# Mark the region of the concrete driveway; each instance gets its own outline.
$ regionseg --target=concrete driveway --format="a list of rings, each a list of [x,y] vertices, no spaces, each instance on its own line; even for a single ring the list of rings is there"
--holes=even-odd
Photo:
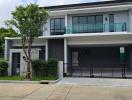
[[[132,100],[132,87],[126,87],[108,86],[96,86],[83,85],[59,84],[48,85],[32,84],[22,84],[4,83],[0,83],[0,100]]]

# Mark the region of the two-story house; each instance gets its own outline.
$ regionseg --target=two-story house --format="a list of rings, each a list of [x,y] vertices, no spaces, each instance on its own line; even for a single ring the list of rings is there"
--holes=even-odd
[[[54,58],[60,61],[64,61],[64,74],[68,76],[68,75],[77,76],[90,76],[94,74],[94,76],[102,74],[106,75],[111,76],[111,71],[116,71],[119,78],[122,74],[122,69],[120,65],[122,59],[124,59],[124,63],[128,63],[125,66],[125,70],[132,71],[132,1],[126,0],[122,1],[110,1],[98,2],[86,3],[76,4],[64,5],[44,7],[44,8],[48,9],[50,17],[49,18],[46,25],[43,26],[44,31],[41,36],[37,38],[33,44],[32,51],[32,59],[40,58],[46,60],[50,58]],[[23,60],[24,52],[23,54],[20,38],[5,38],[5,59],[9,59],[9,75],[14,75],[18,73],[22,73],[25,69],[25,63]],[[122,52],[125,56],[120,56]],[[114,74],[116,73],[112,73],[112,75]]]

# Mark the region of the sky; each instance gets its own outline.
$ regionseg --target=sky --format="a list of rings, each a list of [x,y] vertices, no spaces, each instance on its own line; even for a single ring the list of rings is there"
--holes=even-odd
[[[90,2],[105,1],[110,1],[108,0],[0,0],[0,27],[5,27],[4,22],[5,20],[10,19],[12,18],[11,13],[11,11],[15,10],[15,7],[19,5],[24,5],[25,4],[24,1],[34,2],[38,4],[40,6],[48,6],[59,5],[70,4],[81,3]]]

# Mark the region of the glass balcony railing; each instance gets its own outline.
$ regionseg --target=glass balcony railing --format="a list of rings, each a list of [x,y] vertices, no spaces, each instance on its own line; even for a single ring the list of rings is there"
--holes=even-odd
[[[67,27],[66,30],[66,34],[67,34],[74,33],[72,34],[77,33],[91,33],[106,32],[125,32],[127,29],[126,23],[116,23],[112,24],[84,24],[72,25],[71,27]]]

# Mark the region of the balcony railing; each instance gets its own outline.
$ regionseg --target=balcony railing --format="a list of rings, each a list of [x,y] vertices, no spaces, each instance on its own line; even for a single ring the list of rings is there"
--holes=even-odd
[[[75,33],[91,33],[106,32],[123,32],[127,31],[127,27],[126,23],[116,23],[112,24],[84,24],[72,25],[71,27],[67,27],[66,30],[66,34]]]

